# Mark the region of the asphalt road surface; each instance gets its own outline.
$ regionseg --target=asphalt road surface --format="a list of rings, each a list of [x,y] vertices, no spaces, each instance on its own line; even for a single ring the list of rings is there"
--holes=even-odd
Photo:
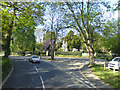
[[[16,56],[10,56],[10,60],[12,61],[14,68],[12,73],[8,79],[5,83],[2,88],[43,88],[45,90],[47,88],[93,88],[95,87],[85,79],[79,71],[79,74],[81,75],[77,76],[77,74],[75,74],[73,75],[72,73],[58,67],[58,65],[54,63],[53,65],[51,62],[47,62],[43,60],[39,63],[32,63],[28,61],[28,57]]]

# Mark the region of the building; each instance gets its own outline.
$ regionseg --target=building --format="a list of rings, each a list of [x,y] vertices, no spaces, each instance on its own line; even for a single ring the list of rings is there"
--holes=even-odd
[[[63,41],[62,48],[63,51],[68,51],[67,46],[67,41],[66,43],[64,39]]]

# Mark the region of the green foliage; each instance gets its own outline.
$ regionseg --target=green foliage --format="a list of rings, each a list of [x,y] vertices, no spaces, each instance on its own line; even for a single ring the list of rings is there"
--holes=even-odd
[[[3,6],[1,10],[2,10],[2,28],[3,32],[2,30],[3,36],[2,34],[3,42],[3,50],[5,51],[5,55],[7,58],[10,54],[10,51],[12,50],[14,52],[20,52],[24,51],[23,52],[27,50],[34,50],[35,48],[35,41],[34,30],[36,25],[41,23],[42,25],[43,23],[43,18],[40,16],[43,16],[44,7],[43,4],[34,2],[2,2],[1,5]],[[11,50],[10,49],[10,44],[11,46]]]
[[[57,42],[56,47],[56,52],[58,50],[62,51],[62,40],[61,42]]]
[[[43,51],[43,43],[36,43],[35,49],[36,48],[35,50],[37,51],[41,51],[39,52]]]
[[[73,47],[77,49],[80,49],[81,47],[81,38],[79,36],[75,35],[74,35],[72,39]]]
[[[97,53],[102,52],[102,48],[104,47],[103,40],[102,34],[101,36],[99,33],[95,32],[94,35],[94,51]]]
[[[72,51],[73,47],[74,48],[80,49],[81,47],[81,43],[80,39],[82,38],[78,37],[80,36],[74,35],[74,33],[71,29],[65,38],[65,41],[67,41],[67,47],[69,51]]]
[[[47,30],[45,34],[43,34],[43,41],[44,43],[49,40],[51,36],[49,31]]]
[[[107,54],[103,53],[97,53],[95,57],[95,58],[100,59],[108,59],[108,61],[111,61],[112,59],[112,55],[110,55],[106,53]]]
[[[34,36],[35,25],[36,25],[33,19],[33,18],[30,17],[26,15],[26,17],[24,16],[25,17],[20,17],[17,24],[15,25],[17,25],[16,30],[13,31],[12,36],[13,39],[11,41],[11,48],[13,52],[21,52],[34,50],[35,46],[35,34]]]
[[[12,64],[11,63],[9,59],[10,58],[6,58],[2,57],[2,77],[4,77],[8,74],[10,70],[8,69],[10,69]]]
[[[103,40],[103,44],[105,48],[109,51],[110,51],[118,56],[120,56],[120,34],[118,33],[117,26],[117,22],[119,21],[115,20],[112,20],[108,22],[104,25],[103,35],[103,39],[101,40]]]
[[[8,34],[9,25],[11,20],[12,14],[13,13],[9,12],[8,13],[9,9],[4,9],[0,12],[2,12],[2,48],[3,52],[8,46],[7,43],[6,38]]]

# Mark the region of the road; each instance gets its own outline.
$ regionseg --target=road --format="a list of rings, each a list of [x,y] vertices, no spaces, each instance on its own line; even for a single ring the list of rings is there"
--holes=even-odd
[[[68,65],[66,65],[65,61],[64,64],[59,62],[63,62],[61,61],[57,62],[53,62],[41,60],[41,63],[32,63],[28,61],[28,57],[16,56],[10,56],[10,59],[13,64],[14,68],[12,73],[8,79],[5,83],[2,88],[43,88],[45,90],[47,88],[95,88],[82,74],[79,70],[78,67],[78,62],[80,67],[80,62],[78,61],[73,60],[68,64],[68,62],[66,61]],[[70,66],[74,66],[74,68],[72,67]],[[60,65],[61,64],[63,65]]]

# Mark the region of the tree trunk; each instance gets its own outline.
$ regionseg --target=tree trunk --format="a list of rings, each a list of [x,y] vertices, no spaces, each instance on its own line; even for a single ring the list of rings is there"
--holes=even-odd
[[[8,57],[10,54],[10,41],[11,35],[7,36],[6,40],[6,44],[5,53],[4,57]]]
[[[94,65],[94,52],[92,51],[89,52],[90,60],[90,65]]]
[[[13,21],[12,21],[9,27],[8,31],[8,35],[6,39],[6,44],[5,53],[4,57],[8,57],[10,54],[10,44],[12,32],[13,26]]]
[[[54,51],[52,51],[51,54],[51,58],[53,61],[54,57]]]
[[[10,54],[10,44],[12,32],[14,22],[15,10],[15,6],[13,9],[13,14],[12,21],[11,21],[9,26],[8,33],[6,40],[6,45],[7,47],[5,49],[5,53],[4,57],[8,57]],[[17,2],[14,3],[17,4]]]

